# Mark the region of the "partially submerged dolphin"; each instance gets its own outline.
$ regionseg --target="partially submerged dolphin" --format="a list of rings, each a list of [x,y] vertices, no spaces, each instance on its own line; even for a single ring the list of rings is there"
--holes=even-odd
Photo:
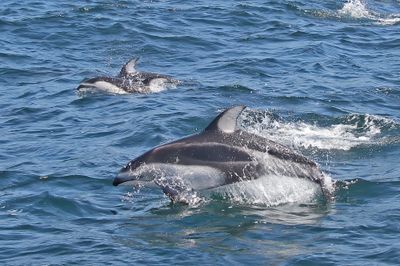
[[[149,93],[162,91],[169,86],[174,86],[180,83],[179,81],[167,75],[148,72],[141,72],[136,70],[136,66],[138,62],[139,58],[133,58],[123,66],[118,76],[114,77],[103,76],[92,78],[85,80],[79,85],[77,89],[79,92],[94,91],[100,91],[117,94],[140,93]]]
[[[182,201],[181,193],[192,190],[196,191],[210,189],[234,183],[256,179],[268,174],[298,178],[304,178],[319,185],[326,196],[331,195],[325,184],[324,176],[316,163],[287,147],[257,135],[246,132],[238,128],[237,121],[245,106],[237,106],[224,111],[215,118],[203,132],[169,143],[154,148],[133,160],[120,170],[118,176],[114,179],[113,184],[115,186],[128,181],[135,183],[150,182],[157,184],[172,201]]]

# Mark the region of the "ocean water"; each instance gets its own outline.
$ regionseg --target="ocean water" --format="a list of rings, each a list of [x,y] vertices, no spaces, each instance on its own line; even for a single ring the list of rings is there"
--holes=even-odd
[[[400,2],[395,0],[377,1],[206,1],[55,1],[2,0],[0,8],[0,264],[11,265],[198,264],[307,265],[400,265]],[[112,180],[123,165],[145,151],[157,145],[199,132],[223,109],[242,103],[249,107],[240,119],[243,128],[291,147],[317,162],[336,187],[333,200],[327,201],[298,189],[305,187],[287,180],[278,186],[279,176],[253,183],[238,184],[195,205],[172,204],[158,188],[112,187]],[[102,75],[116,75],[125,62],[136,55],[140,57],[139,69],[171,75],[183,82],[176,88],[152,94],[117,95],[101,93],[78,95],[75,88],[86,78]]]

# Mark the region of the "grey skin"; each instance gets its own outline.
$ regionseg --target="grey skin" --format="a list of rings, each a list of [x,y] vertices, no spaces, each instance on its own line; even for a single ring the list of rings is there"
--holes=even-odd
[[[78,86],[77,91],[84,92],[85,90],[96,91],[101,91],[119,94],[136,93],[148,93],[161,91],[170,85],[175,85],[179,84],[179,81],[167,75],[148,72],[140,72],[136,70],[136,68],[139,58],[133,58],[123,66],[118,76],[114,77],[101,76],[88,79],[84,81]]]
[[[248,180],[256,179],[265,174],[278,174],[298,178],[305,178],[319,185],[326,196],[330,194],[324,185],[324,177],[316,163],[290,149],[287,147],[257,135],[246,132],[238,128],[236,120],[246,106],[237,106],[226,110],[219,114],[203,132],[169,143],[153,148],[130,162],[122,168],[113,182],[114,186],[130,181],[152,181],[161,187],[165,194],[175,201],[178,194],[189,189],[198,190],[209,189],[225,185]],[[158,180],[157,176],[162,175],[164,171],[169,171],[175,169],[172,173],[180,176],[183,182],[172,182],[168,179]],[[190,171],[184,171],[180,173],[180,169],[193,169]],[[197,176],[192,176],[188,173],[197,172]],[[201,175],[202,172],[210,172],[210,175]],[[192,181],[184,181],[190,177]],[[177,173],[175,168],[179,169]]]

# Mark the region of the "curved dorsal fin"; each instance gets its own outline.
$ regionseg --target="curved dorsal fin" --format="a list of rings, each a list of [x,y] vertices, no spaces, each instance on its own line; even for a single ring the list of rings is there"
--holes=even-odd
[[[140,57],[135,57],[128,61],[122,68],[119,74],[120,77],[129,76],[129,75],[137,73],[136,66],[138,62],[139,58]]]
[[[237,118],[246,107],[247,106],[235,106],[228,109],[227,109],[221,113],[209,124],[205,130],[206,131],[218,130],[225,133],[233,133],[237,128]]]

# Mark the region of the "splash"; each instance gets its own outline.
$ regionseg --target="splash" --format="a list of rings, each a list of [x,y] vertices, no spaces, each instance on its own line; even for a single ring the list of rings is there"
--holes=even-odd
[[[173,203],[183,203],[192,206],[197,206],[205,200],[204,198],[198,195],[197,191],[188,186],[185,181],[182,177],[178,176],[172,177],[162,176],[155,179],[155,183],[162,188],[163,192],[170,198]]]
[[[322,126],[315,123],[311,123],[302,121],[290,122],[286,122],[277,117],[273,114],[266,112],[249,111],[243,112],[240,122],[243,129],[251,133],[259,135],[296,149],[304,149],[314,148],[326,150],[347,150],[362,145],[367,145],[379,143],[379,138],[382,134],[382,131],[392,127],[396,127],[396,123],[389,119],[380,116],[352,114],[338,119],[333,119],[339,122],[330,125]]]
[[[395,25],[400,23],[400,14],[382,14],[377,12],[370,9],[369,8],[365,1],[359,0],[347,0],[344,4],[339,10],[332,10],[323,8],[315,9],[304,9],[297,6],[293,4],[289,5],[293,8],[300,11],[305,14],[320,18],[325,18],[339,20],[356,20],[369,21],[375,24],[384,26],[391,25]]]
[[[266,153],[254,155],[261,158],[257,160],[263,160],[267,162],[265,166],[265,174],[256,179],[252,179],[227,185],[210,190],[212,195],[219,196],[234,203],[254,205],[270,207],[291,203],[313,203],[319,198],[324,198],[329,200],[335,191],[335,187],[331,177],[321,171],[317,168],[308,166],[294,162],[278,160]],[[312,179],[320,179],[320,184],[310,180]]]
[[[344,4],[343,8],[338,11],[340,15],[346,15],[355,18],[371,18],[372,16],[370,12],[367,8],[364,2],[359,0],[350,0]]]
[[[371,20],[377,24],[384,25],[394,25],[400,23],[400,14],[392,14],[385,17],[384,16],[373,11],[369,10],[365,2],[361,0],[348,0],[344,5],[338,12],[339,16],[344,17],[349,17],[357,19],[364,19]]]
[[[223,198],[238,204],[244,204],[257,205],[269,207],[296,202],[297,203],[309,203],[314,201],[319,194],[321,194],[321,190],[319,185],[303,178],[297,178],[275,175],[266,175],[254,180],[241,182],[214,189],[211,191],[211,195],[216,196],[222,196]]]

